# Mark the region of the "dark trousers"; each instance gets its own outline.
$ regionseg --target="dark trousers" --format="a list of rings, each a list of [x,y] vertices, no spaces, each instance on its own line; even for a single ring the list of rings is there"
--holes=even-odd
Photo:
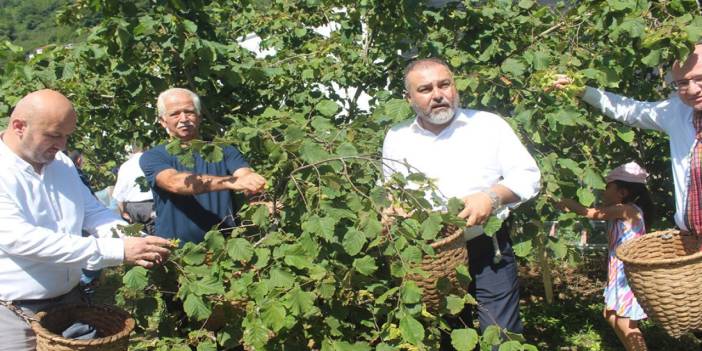
[[[155,203],[150,200],[149,201],[133,202],[125,202],[124,206],[124,210],[130,217],[132,223],[140,223],[144,225],[144,232],[150,235],[155,235],[155,225],[154,220],[155,216],[153,207]]]
[[[481,333],[490,325],[497,325],[514,333],[522,333],[523,328],[519,311],[519,287],[516,261],[509,236],[509,229],[506,225],[496,234],[503,259],[497,264],[493,262],[495,252],[491,238],[484,234],[468,242],[469,260],[469,270],[473,280],[468,291],[475,297],[478,303],[477,312]],[[473,317],[473,306],[465,307],[458,317],[448,317],[447,322],[453,328],[465,328],[464,322],[470,328]],[[442,350],[452,350],[449,334],[442,338]]]

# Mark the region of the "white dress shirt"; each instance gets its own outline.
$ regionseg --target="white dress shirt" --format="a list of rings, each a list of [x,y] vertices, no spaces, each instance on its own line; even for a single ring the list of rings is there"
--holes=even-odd
[[[113,190],[113,198],[119,202],[141,202],[153,199],[152,192],[148,189],[144,192],[142,192],[135,179],[145,176],[139,164],[139,160],[143,152],[134,154],[120,166],[115,186]]]
[[[437,135],[421,127],[416,119],[406,121],[390,129],[385,138],[383,149],[384,176],[387,178],[396,172],[407,175],[418,170],[435,181],[444,201],[454,197],[460,198],[489,188],[496,184],[501,184],[516,194],[523,202],[535,196],[540,189],[540,172],[534,160],[525,148],[509,125],[499,116],[488,112],[473,110],[459,109],[450,125]],[[410,170],[401,163],[390,160],[405,161],[417,170]],[[510,211],[506,208],[500,215],[505,218]],[[483,228],[474,228],[481,232]]]
[[[677,94],[667,100],[655,102],[643,102],[588,87],[583,95],[582,100],[598,109],[602,114],[631,126],[665,132],[669,137],[674,184],[676,211],[674,218],[675,222],[680,229],[687,230],[684,220],[686,208],[688,189],[688,182],[691,150],[695,143],[695,129],[693,125],[693,109],[681,101]]]
[[[121,264],[124,254],[123,239],[112,238],[111,228],[118,224],[126,224],[113,212],[102,206],[81,181],[73,164],[67,156],[59,152],[51,162],[44,166],[40,174],[34,171],[33,167],[14,153],[0,139],[0,196],[0,276],[0,300],[38,299],[51,298],[67,293],[79,283],[81,268],[94,270]],[[82,228],[96,236],[81,237]]]

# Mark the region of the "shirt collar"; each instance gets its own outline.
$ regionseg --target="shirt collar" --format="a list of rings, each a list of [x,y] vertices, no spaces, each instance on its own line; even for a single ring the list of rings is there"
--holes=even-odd
[[[25,171],[32,171],[30,172],[35,173],[33,166],[23,159],[13,151],[7,146],[2,138],[5,133],[0,133],[0,157],[4,158],[11,162],[14,166],[20,170]],[[42,171],[46,168],[47,165],[44,165]]]
[[[448,126],[441,131],[438,135],[424,128],[420,125],[418,121],[419,117],[415,116],[414,121],[410,124],[410,128],[416,132],[427,134],[438,137],[448,132],[448,131],[456,129],[467,124],[469,120],[469,116],[465,112],[463,109],[456,109],[456,113],[453,119]]]

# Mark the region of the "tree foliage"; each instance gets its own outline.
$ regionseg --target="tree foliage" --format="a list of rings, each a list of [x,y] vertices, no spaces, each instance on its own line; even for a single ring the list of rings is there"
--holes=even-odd
[[[403,97],[402,70],[410,57],[443,56],[454,69],[463,105],[502,113],[535,157],[543,173],[543,195],[517,210],[516,252],[537,258],[566,256],[569,250],[561,240],[547,237],[543,223],[557,219],[566,226],[575,224],[575,217],[554,211],[549,198],[569,195],[590,206],[604,185],[601,173],[633,158],[641,161],[653,173],[652,188],[664,210],[659,226],[668,226],[672,202],[667,143],[660,134],[627,128],[606,119],[571,97],[543,92],[549,76],[562,71],[578,77],[582,82],[646,100],[663,99],[671,91],[662,77],[672,59],[685,56],[702,32],[696,1],[594,0],[566,6],[545,6],[531,0],[452,1],[441,7],[431,7],[420,1],[360,0],[154,1],[138,3],[109,0],[82,0],[63,12],[60,19],[69,23],[89,15],[102,18],[83,43],[54,49],[25,61],[20,49],[7,42],[0,47],[0,59],[9,62],[1,68],[0,109],[5,114],[23,94],[45,86],[63,91],[74,101],[79,115],[79,128],[71,142],[95,161],[92,171],[98,178],[132,140],[155,143],[166,137],[155,123],[155,96],[170,86],[188,87],[203,98],[204,133],[212,140],[192,146],[215,159],[222,144],[234,143],[272,184],[267,198],[285,207],[269,218],[264,207],[244,208],[242,222],[229,237],[214,229],[200,245],[186,244],[163,269],[149,272],[136,268],[126,273],[119,300],[137,316],[143,336],[134,349],[206,349],[241,343],[252,349],[306,348],[328,350],[436,349],[441,329],[451,335],[454,347],[467,350],[478,344],[483,350],[499,342],[499,330],[478,335],[471,327],[450,331],[437,315],[454,313],[473,301],[470,296],[449,295],[440,313],[427,312],[420,302],[421,292],[409,278],[422,256],[433,252],[428,244],[439,235],[430,206],[421,193],[401,189],[408,182],[431,183],[417,174],[380,185],[380,148],[386,129],[412,115]],[[406,207],[418,209],[411,218],[396,221],[384,235],[378,212],[388,204],[388,191]],[[261,46],[275,53],[261,58],[238,44],[253,32],[262,38]],[[224,315],[225,325],[214,341],[205,327],[217,314]],[[515,338],[504,349],[534,349]],[[182,304],[185,318],[167,313],[174,303]],[[368,112],[359,104],[362,91],[372,97]],[[329,35],[316,30],[330,25]],[[446,214],[443,223],[456,220]],[[458,276],[468,276],[464,266]]]

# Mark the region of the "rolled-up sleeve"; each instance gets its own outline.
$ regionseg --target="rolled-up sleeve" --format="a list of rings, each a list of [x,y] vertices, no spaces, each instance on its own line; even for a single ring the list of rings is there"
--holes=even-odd
[[[540,190],[541,184],[540,182],[541,174],[536,162],[507,123],[504,123],[504,128],[501,132],[501,139],[499,145],[497,156],[502,175],[502,180],[497,183],[508,188],[520,198],[520,202],[526,201],[536,196]]]

